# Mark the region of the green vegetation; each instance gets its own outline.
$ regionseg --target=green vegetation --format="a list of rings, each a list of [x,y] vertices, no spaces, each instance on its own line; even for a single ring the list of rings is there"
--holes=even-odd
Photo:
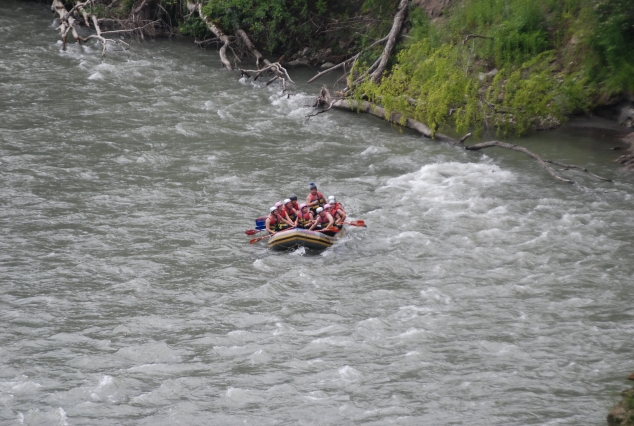
[[[421,9],[412,6],[409,15],[411,29],[406,39],[397,48],[386,73],[379,85],[367,81],[352,89],[354,94],[385,106],[388,112],[394,111],[428,124],[434,131],[443,126],[451,126],[462,132],[472,128],[478,133],[488,127],[504,133],[522,134],[533,128],[557,126],[573,114],[584,112],[618,98],[625,92],[634,92],[634,0],[456,0],[452,8],[445,10],[442,18],[431,21]],[[261,49],[270,53],[292,53],[308,46],[314,49],[331,47],[332,57],[344,58],[388,33],[398,0],[208,0],[202,10],[229,35],[236,28],[244,29]],[[205,25],[194,15],[179,23],[181,33],[203,37],[209,33]],[[370,52],[364,52],[356,68],[357,74],[374,61],[383,47],[377,46]],[[121,7],[128,8],[133,0],[122,0]]]
[[[209,0],[203,9],[204,13],[212,19],[220,28],[230,33],[236,28],[242,28],[261,46],[268,52],[288,53],[306,46],[316,47],[320,42],[325,46],[332,44],[332,40],[326,42],[327,38],[324,31],[328,25],[334,22],[345,22],[359,9],[360,3],[352,1],[320,0]],[[353,28],[344,29],[344,37],[349,35]],[[338,46],[334,43],[335,51]],[[338,36],[342,36],[341,30]]]
[[[389,31],[392,14],[399,0],[265,0],[206,0],[202,11],[226,33],[230,34],[237,28],[244,29],[258,46],[269,53],[282,54],[293,53],[305,47],[317,48],[330,48],[333,54],[344,56],[355,49],[372,42]],[[179,29],[182,34],[203,37],[209,33],[205,26],[197,16],[192,16],[179,23]]]
[[[364,95],[387,108],[426,123],[434,130],[444,125],[455,126],[459,132],[473,127],[479,133],[486,126],[494,127],[505,133],[523,134],[532,127],[548,127],[563,121],[571,114],[585,111],[626,91],[634,91],[634,2],[629,0],[494,0],[464,0],[445,13],[443,18],[432,23],[420,9],[411,10],[411,36],[397,56],[395,64],[379,84],[366,82],[354,89],[358,96]]]

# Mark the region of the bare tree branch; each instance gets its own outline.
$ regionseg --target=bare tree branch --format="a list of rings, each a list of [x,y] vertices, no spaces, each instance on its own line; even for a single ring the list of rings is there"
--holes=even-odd
[[[363,52],[368,50],[377,45],[385,42],[388,40],[388,36],[376,41],[369,46],[358,53],[352,57],[332,67],[320,72],[309,80],[308,79],[308,84],[314,81],[320,77],[327,74],[340,68],[344,68],[344,73],[345,71],[346,64],[356,61]]]

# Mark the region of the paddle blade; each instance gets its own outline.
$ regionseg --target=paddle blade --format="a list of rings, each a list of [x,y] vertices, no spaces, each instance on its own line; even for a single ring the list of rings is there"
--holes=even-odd
[[[359,220],[350,222],[348,223],[353,226],[367,227],[367,226],[363,220]]]
[[[334,227],[330,227],[320,230],[316,231],[319,232],[331,232],[329,231],[335,232],[335,233],[340,231],[339,228]]]
[[[258,233],[259,232],[261,231],[258,230],[253,229],[245,231],[245,234],[248,235],[254,235]]]
[[[266,237],[258,237],[260,238],[255,238],[250,240],[249,243],[250,244],[256,243],[257,242],[265,238]]]

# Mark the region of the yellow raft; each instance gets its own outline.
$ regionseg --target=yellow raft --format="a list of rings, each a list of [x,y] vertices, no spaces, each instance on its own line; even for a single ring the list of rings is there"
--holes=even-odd
[[[311,250],[323,250],[332,246],[339,236],[346,232],[343,229],[335,233],[330,231],[324,232],[311,231],[306,229],[300,229],[296,228],[277,233],[268,240],[268,247],[275,250],[286,250],[295,249],[300,247],[304,247]]]

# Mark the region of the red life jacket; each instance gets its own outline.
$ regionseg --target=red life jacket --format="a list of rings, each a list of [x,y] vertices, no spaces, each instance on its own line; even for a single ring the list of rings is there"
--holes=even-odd
[[[311,214],[309,211],[305,213],[301,211],[299,211],[297,216],[299,220],[298,221],[298,225],[303,228],[306,228],[310,222],[310,218]]]
[[[317,215],[316,219],[318,224],[321,225],[326,224],[326,226],[329,222],[329,221],[326,215],[321,213]]]
[[[273,230],[281,230],[285,224],[281,221],[277,215],[273,213],[272,213],[268,216],[270,220],[269,222],[270,228]]]
[[[293,212],[291,208],[290,212],[285,205],[283,209],[283,210],[286,215],[290,220],[294,222],[297,216],[294,211]]]
[[[314,194],[309,194],[310,198],[309,204],[315,201],[318,201],[318,204],[310,207],[311,210],[314,210],[319,207],[323,207],[326,203],[323,195],[318,190],[317,194],[313,195]]]
[[[340,203],[336,202],[332,209],[331,214],[333,217],[334,219],[335,217],[339,210],[343,211],[343,209]]]

